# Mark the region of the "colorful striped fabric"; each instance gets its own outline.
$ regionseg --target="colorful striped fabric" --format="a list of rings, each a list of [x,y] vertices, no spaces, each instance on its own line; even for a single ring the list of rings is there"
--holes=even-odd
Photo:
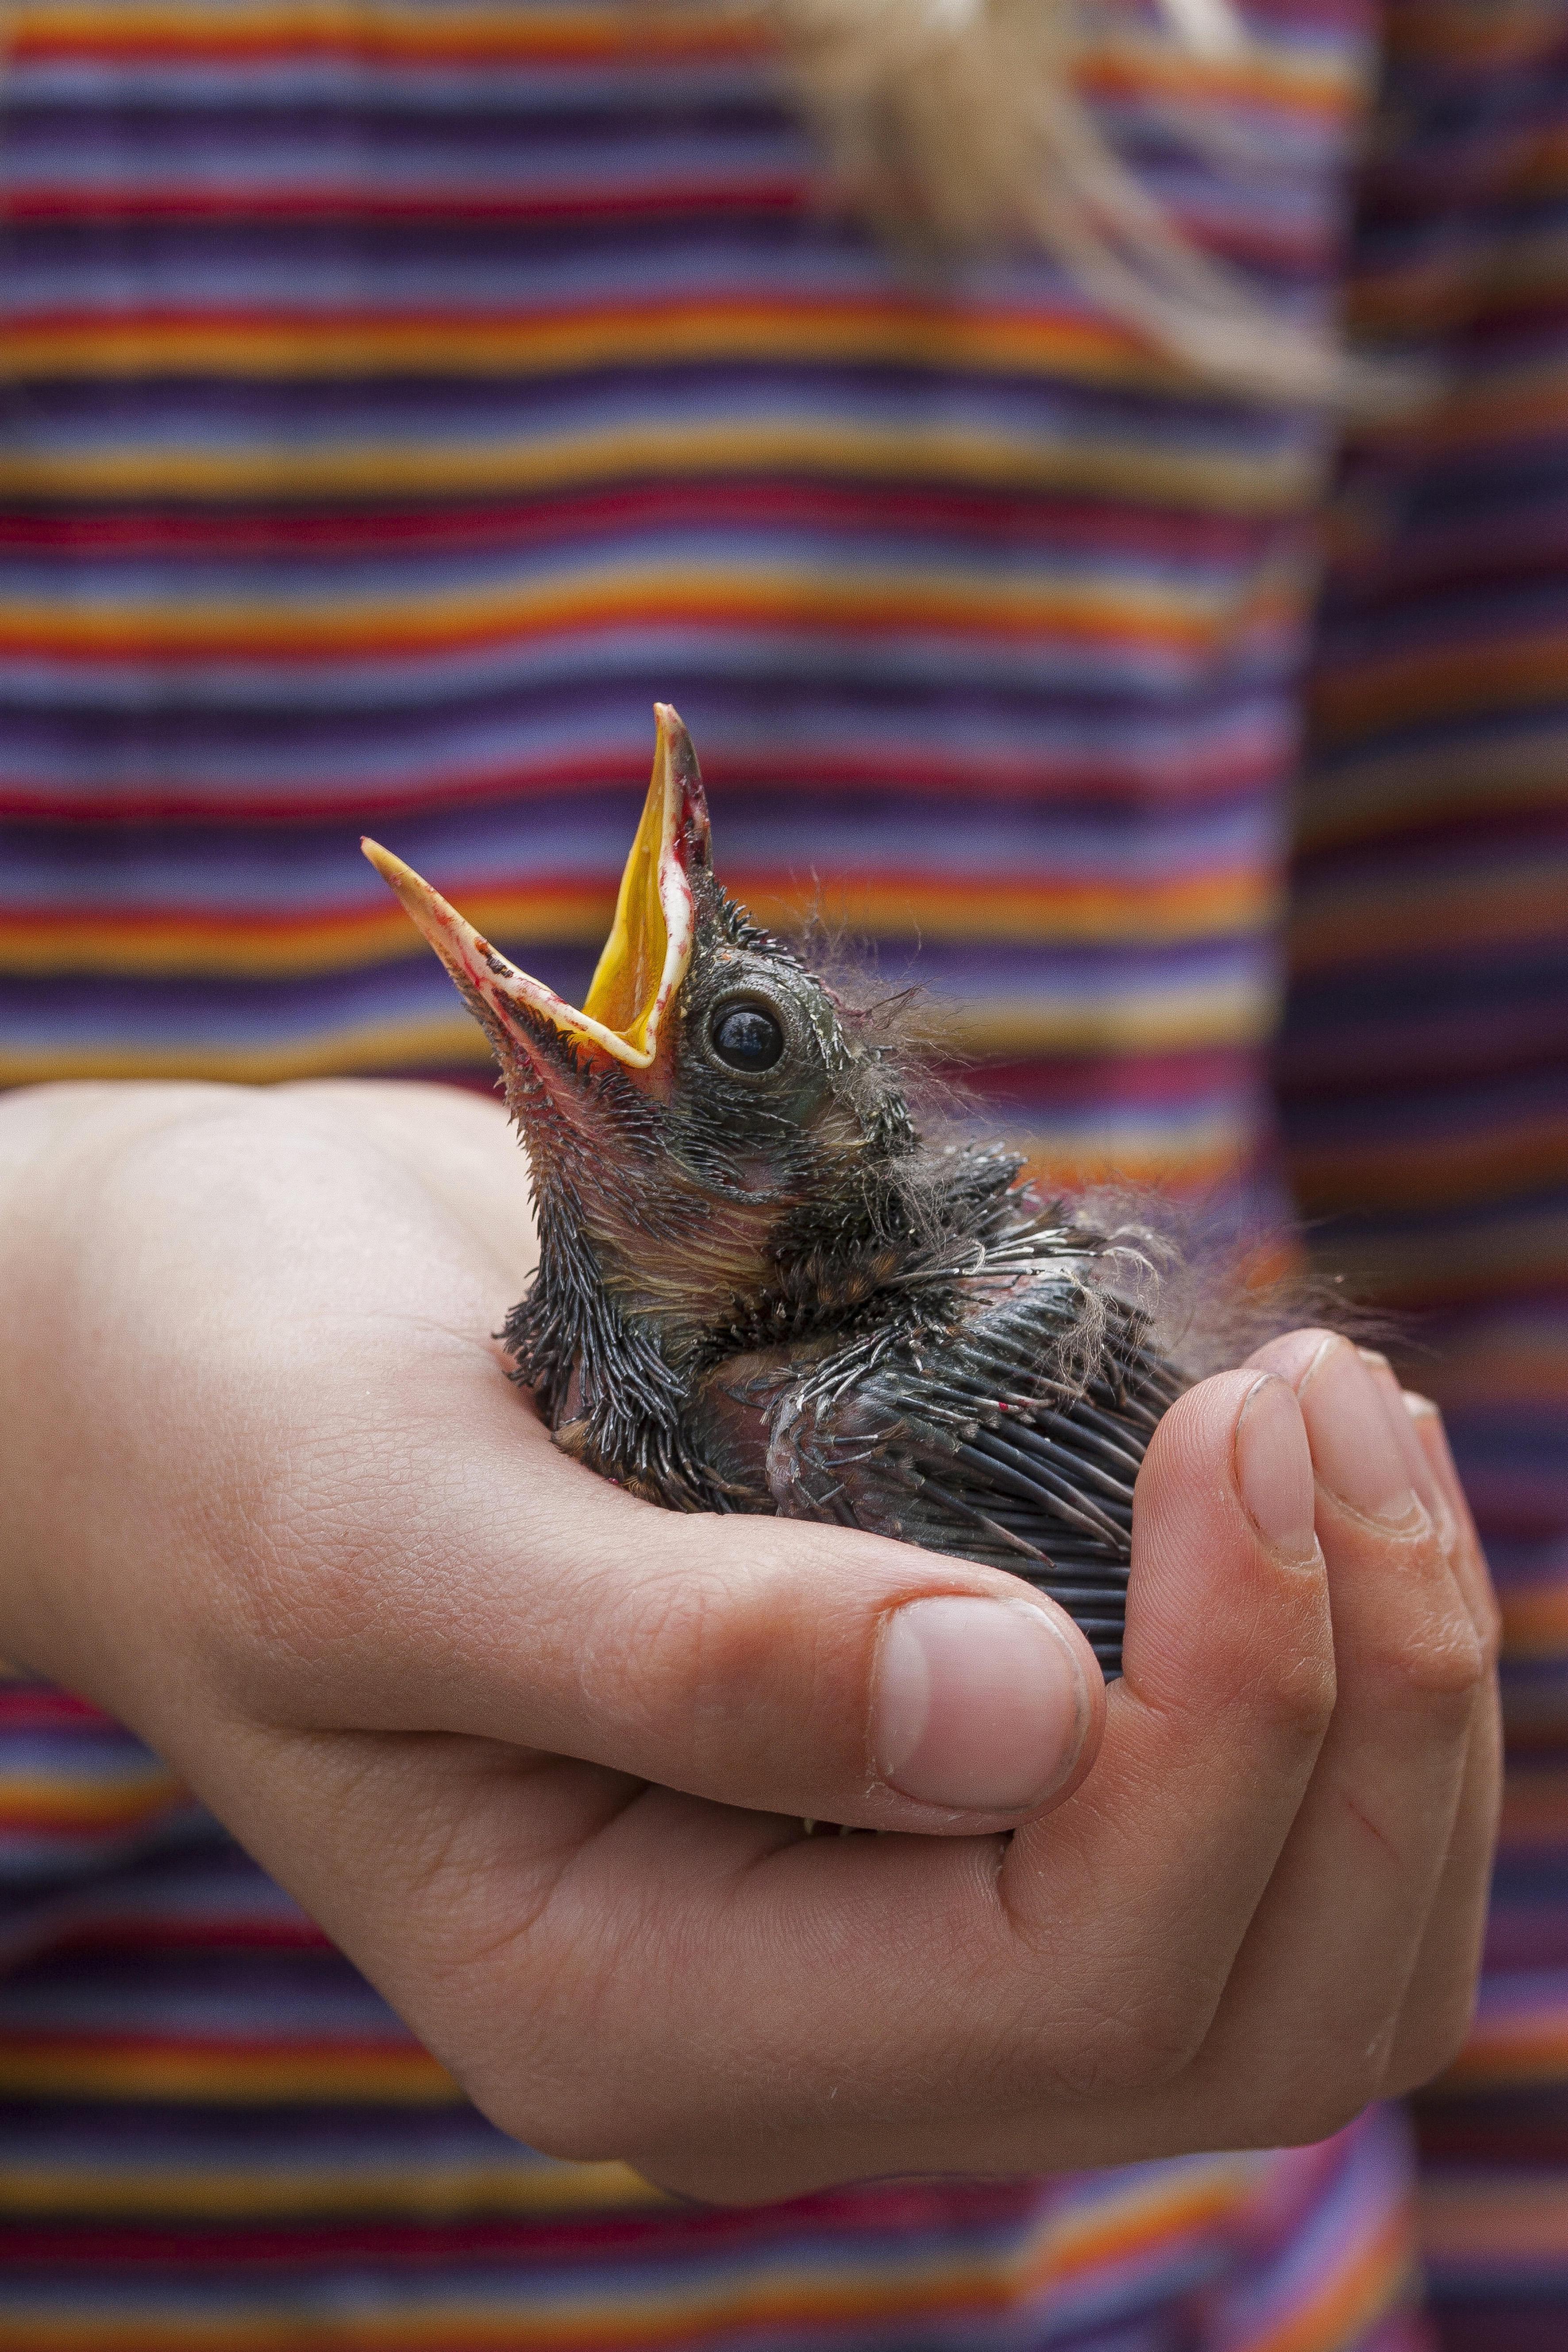
[[[986,1057],[1012,1115],[1068,1175],[1106,1167],[1213,1181],[1250,1152],[1275,997],[1282,775],[1291,751],[1305,575],[1301,521],[1321,457],[1312,425],[1189,396],[1045,264],[976,268],[945,289],[817,215],[805,143],[778,109],[755,38],[709,11],[679,20],[638,0],[593,7],[26,8],[13,15],[4,172],[10,235],[0,289],[11,404],[0,468],[8,510],[0,601],[0,690],[5,698],[2,1076],[156,1071],[255,1077],[348,1068],[479,1068],[483,1045],[350,843],[366,815],[566,991],[581,985],[605,925],[657,693],[679,697],[715,786],[728,875],[764,913],[825,898],[952,1000],[954,1037]],[[1364,36],[1357,11],[1276,6],[1247,73],[1188,75],[1195,104],[1243,111],[1268,154],[1233,184],[1201,180],[1161,142],[1132,52],[1108,61],[1109,108],[1148,134],[1151,175],[1299,308],[1320,305]]]
[[[825,214],[765,46],[742,17],[633,0],[16,2],[5,18],[0,479],[0,1079],[173,1073],[238,1078],[386,1068],[482,1079],[477,1034],[353,846],[368,824],[567,995],[585,984],[647,772],[653,697],[676,700],[702,748],[726,877],[766,915],[821,902],[936,990],[992,1111],[1067,1181],[1115,1171],[1246,1204],[1272,1181],[1268,1051],[1279,1020],[1286,843],[1329,436],[1321,422],[1195,392],[1042,261],[986,262],[942,280]],[[11,1889],[1,2011],[0,2337],[26,2352],[739,2343],[1097,2347],[1097,2352],[1389,2352],[1414,2346],[1404,2143],[1383,2116],[1319,2149],[1057,2182],[862,2189],[756,2216],[677,2210],[616,2168],[546,2164],[485,2126],[351,1970],[129,1736],[78,1703],[20,1681],[0,1688],[0,1824]],[[1283,309],[1328,310],[1375,31],[1362,0],[1255,0],[1245,61],[1175,65],[1130,15],[1093,65],[1099,103],[1154,192]],[[1291,1149],[1315,1208],[1363,1201],[1366,1159],[1337,1157],[1342,1012],[1359,1013],[1354,898],[1329,828],[1303,870],[1289,1076]],[[1518,142],[1487,109],[1526,68],[1496,47],[1459,62],[1477,198],[1443,182],[1458,236]],[[1332,651],[1323,675],[1323,777],[1352,774],[1377,700]],[[1510,970],[1538,858],[1510,866],[1489,814],[1496,887],[1463,903]],[[1510,1444],[1542,1389],[1518,1321],[1497,1349]],[[1373,878],[1374,944],[1430,936],[1416,885]],[[1521,362],[1486,446],[1518,450],[1552,391]],[[1426,0],[1400,37],[1447,57],[1453,12]],[[1475,1222],[1489,1233],[1489,1111],[1477,1097]],[[1172,137],[1172,98],[1227,133],[1203,147]],[[1482,2187],[1448,2179],[1487,2247]],[[1528,1292],[1535,1244],[1504,1216]]]
[[[1369,2352],[1416,2352],[1417,2337],[1392,2301],[1410,2264],[1405,2147],[1385,2113],[1322,2147],[1286,2156],[1204,2158],[1053,2183],[907,2184],[817,2196],[757,2214],[674,2206],[618,2166],[546,2163],[486,2126],[314,1927],[210,1823],[186,1813],[110,1872],[92,1865],[34,1922],[31,1948],[14,1949],[0,2022],[0,2169],[7,2222],[0,2245],[0,2340],[16,2352],[169,2352],[257,2345],[311,2352],[684,2345],[1028,2345],[1170,2352],[1185,2346],[1365,2346]],[[60,1781],[86,1785],[112,1729],[36,1692],[24,1703]]]
[[[1364,187],[1352,300],[1369,330],[1410,340],[1431,355],[1440,395],[1420,425],[1361,435],[1347,454],[1333,522],[1335,556],[1321,635],[1294,919],[1294,971],[1280,1069],[1293,1175],[1323,1253],[1412,1320],[1409,1376],[1441,1399],[1502,1595],[1511,1763],[1485,1983],[1471,2047],[1422,2110],[1426,2262],[1445,2341],[1469,2352],[1552,2352],[1568,2340],[1568,29],[1562,9],[1467,10],[1398,0],[1389,17],[1388,142]]]

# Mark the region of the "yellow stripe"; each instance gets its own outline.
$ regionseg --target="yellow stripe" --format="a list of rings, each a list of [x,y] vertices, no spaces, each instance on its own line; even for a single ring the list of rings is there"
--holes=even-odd
[[[1332,671],[1317,680],[1312,699],[1321,738],[1331,755],[1336,733],[1349,737],[1415,720],[1426,729],[1442,719],[1510,712],[1559,698],[1568,666],[1568,632],[1559,625],[1514,630],[1508,637],[1449,646],[1438,646]]]
[[[1464,1349],[1424,1369],[1418,1377],[1447,1412],[1493,1410],[1500,1405],[1538,1405],[1544,1398],[1568,1402],[1568,1329],[1544,1322],[1553,1309],[1512,1311],[1503,1303],[1479,1326],[1468,1330]]]
[[[326,1031],[293,1044],[247,1047],[82,1045],[75,1047],[0,1048],[0,1085],[19,1085],[69,1079],[126,1077],[267,1083],[308,1076],[394,1069],[485,1067],[490,1056],[481,1032],[459,1009],[452,1016],[399,1024],[358,1025]],[[1272,991],[1244,985],[1216,988],[1168,986],[1152,992],[1131,991],[1082,1003],[1030,998],[983,1000],[957,1009],[933,1007],[939,1045],[980,1056],[1094,1053],[1108,1050],[1152,1052],[1258,1044],[1272,1034],[1278,1009]]]
[[[649,475],[701,478],[784,472],[831,478],[913,479],[1027,491],[1092,494],[1242,517],[1272,517],[1297,509],[1311,487],[1316,468],[1291,442],[1278,451],[1246,452],[1053,434],[1016,440],[1005,431],[868,425],[848,416],[605,428],[556,436],[448,445],[374,439],[300,446],[197,447],[167,446],[0,448],[0,491],[89,502],[108,497],[256,499],[523,494]]]
[[[1396,435],[1405,463],[1415,467],[1426,458],[1477,454],[1543,431],[1554,435],[1561,432],[1568,373],[1560,355],[1504,364],[1479,362],[1429,415],[1408,420],[1403,428],[1392,424],[1359,436],[1378,444]]]
[[[382,1023],[329,1031],[292,1044],[209,1047],[139,1045],[131,1049],[91,1045],[72,1048],[8,1050],[0,1043],[0,1085],[21,1085],[54,1079],[143,1077],[270,1083],[302,1077],[419,1066],[481,1068],[490,1062],[489,1047],[475,1024],[460,1012],[455,1016],[390,1026]]]
[[[1351,309],[1357,328],[1369,333],[1433,336],[1473,325],[1478,312],[1491,319],[1518,303],[1547,297],[1556,306],[1568,268],[1568,238],[1554,229],[1530,236],[1511,229],[1506,239],[1496,236],[1488,243],[1479,304],[1474,252],[1456,269],[1451,249],[1429,263],[1358,278]],[[1548,181],[1541,194],[1559,193]]]

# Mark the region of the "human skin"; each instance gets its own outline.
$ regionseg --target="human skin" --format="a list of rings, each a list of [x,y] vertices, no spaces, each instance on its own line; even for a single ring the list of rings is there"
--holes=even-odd
[[[1108,1691],[1070,1622],[1006,1575],[838,1528],[667,1514],[600,1480],[555,1451],[491,1339],[531,1259],[523,1161],[498,1108],[451,1090],[351,1083],[259,1090],[142,1086],[37,1088],[0,1107],[0,1653],[95,1699],[151,1742],[321,1923],[494,2120],[547,2153],[626,2159],[673,2189],[741,2202],[886,2172],[1042,2170],[1315,2137],[1434,2074],[1459,2047],[1470,2011],[1500,1786],[1494,1601],[1436,1412],[1342,1338],[1296,1332],[1184,1396],[1157,1430],[1137,1486],[1124,1676]],[[977,1809],[1019,1755],[1037,1784],[1027,1801]],[[899,1684],[915,1627],[930,1690]],[[885,1834],[805,1837],[802,1817]]]

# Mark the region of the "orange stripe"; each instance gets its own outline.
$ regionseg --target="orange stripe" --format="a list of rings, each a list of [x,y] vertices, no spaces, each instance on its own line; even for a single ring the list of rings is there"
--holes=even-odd
[[[1512,1771],[1505,1780],[1501,1811],[1500,1836],[1504,1845],[1554,1844],[1568,1841],[1568,1765]],[[1568,1603],[1564,1601],[1561,1628],[1568,1649]],[[1509,1609],[1505,1602],[1503,1618],[1508,1622]]]
[[[452,2105],[464,2096],[447,2072],[417,2045],[355,2049],[340,2042],[246,2046],[229,2042],[164,2042],[118,2034],[112,2037],[0,2036],[0,2089],[16,2095],[272,2105],[341,2099],[374,2104]]]
[[[1333,123],[1359,102],[1362,89],[1358,58],[1352,50],[1338,56],[1278,49],[1268,56],[1256,46],[1232,59],[1201,58],[1173,43],[1122,39],[1095,50],[1085,60],[1077,76],[1079,86],[1091,98],[1124,100],[1157,96],[1197,110],[1211,110],[1219,121],[1238,108],[1261,108]]]
[[[341,317],[138,314],[123,320],[68,315],[7,323],[5,359],[9,377],[217,373],[265,377],[370,374],[401,371],[473,375],[554,373],[585,367],[718,362],[728,356],[843,359],[976,372],[1073,374],[1168,388],[1182,379],[1125,329],[1091,318],[962,313],[924,304],[858,301],[841,304],[679,303],[525,320],[479,320],[468,314],[344,321]]]
[[[1031,2252],[1016,2264],[991,2299],[996,2303],[1037,2296],[1047,2286],[1131,2260],[1144,2249],[1160,2246],[1173,2236],[1197,2234],[1233,2214],[1254,2185],[1252,2166],[1244,2158],[1198,2172],[1194,2179],[1157,2184],[1153,2189],[1121,2196],[1060,2216]]]
[[[1467,1137],[1448,1131],[1430,1139],[1292,1151],[1291,1171],[1302,1207],[1309,1215],[1326,1215],[1350,1205],[1360,1211],[1391,1213],[1495,1204],[1500,1198],[1560,1183],[1568,1158],[1568,1113],[1546,1111],[1535,1116],[1499,1117],[1499,1125],[1483,1135]]]
[[[1519,1658],[1568,1657],[1568,1585],[1515,1589],[1500,1595],[1505,1648],[1509,1655]]]
[[[852,631],[859,637],[914,632],[1037,643],[1042,639],[1124,648],[1140,642],[1176,654],[1207,649],[1226,623],[1223,615],[1173,593],[1125,589],[1108,594],[1047,584],[1026,590],[951,576],[903,581],[896,575],[729,573],[710,580],[662,570],[645,578],[621,570],[545,587],[449,596],[436,606],[402,600],[307,606],[206,603],[143,611],[134,606],[40,609],[36,602],[0,604],[0,652],[89,660],[226,657],[309,663],[355,657],[385,661],[592,629],[693,625]],[[1257,610],[1258,622],[1283,618],[1288,606]]]
[[[1568,1402],[1568,1334],[1560,1329],[1538,1328],[1529,1317],[1500,1310],[1468,1338],[1462,1360],[1452,1357],[1420,1375],[1447,1412],[1493,1410],[1498,1404],[1539,1404],[1542,1400]]]
[[[937,884],[921,878],[850,877],[816,888],[782,883],[777,877],[730,871],[726,882],[762,920],[793,929],[816,908],[828,922],[873,938],[1159,942],[1250,935],[1273,927],[1279,895],[1270,880],[1250,874],[1104,885]],[[392,908],[268,918],[75,910],[67,918],[0,917],[0,969],[37,972],[180,971],[221,974],[332,971],[428,953],[398,910]],[[611,885],[565,882],[516,891],[467,887],[457,881],[447,893],[475,924],[526,965],[531,944],[570,942],[597,947],[606,934],[616,902]]]
[[[1403,874],[1396,887],[1384,883],[1308,886],[1295,898],[1290,923],[1290,961],[1300,971],[1320,971],[1338,964],[1430,950],[1437,940],[1447,956],[1462,946],[1505,945],[1538,936],[1561,935],[1568,905],[1568,870],[1535,859],[1529,866],[1489,874],[1470,869],[1425,876],[1418,872]]]
[[[1338,736],[1346,738],[1416,715],[1426,725],[1441,718],[1517,709],[1533,702],[1560,702],[1568,664],[1568,634],[1560,627],[1531,634],[1522,630],[1489,644],[1441,646],[1324,677],[1314,686],[1313,707],[1329,751]]]
[[[616,5],[511,12],[500,8],[399,8],[393,0],[380,0],[374,10],[321,5],[103,8],[45,5],[20,9],[6,46],[11,62],[68,57],[116,59],[153,58],[183,61],[331,54],[415,59],[424,64],[557,60],[568,64],[629,55],[716,56],[759,51],[767,45],[764,32],[741,11],[662,7],[630,11]]]
[[[689,59],[768,54],[777,45],[761,12],[674,5],[634,10],[619,5],[520,12],[500,8],[404,9],[383,0],[373,14],[325,1],[316,6],[104,7],[41,5],[19,9],[7,48],[13,64],[73,57],[119,60],[152,58],[174,62],[330,55],[416,61],[423,65],[525,62],[589,63],[628,57]],[[1125,38],[1105,41],[1082,61],[1079,79],[1088,93],[1101,97],[1159,96],[1220,110],[1247,104],[1334,121],[1360,98],[1357,58],[1257,47],[1232,59],[1201,59],[1170,41]]]
[[[155,1758],[135,1762],[127,1757],[127,1769],[100,1777],[5,1772],[0,1779],[0,1824],[14,1827],[47,1823],[74,1828],[104,1826],[133,1821],[174,1804],[194,1802],[183,1781]]]
[[[1328,1270],[1352,1285],[1350,1294],[1410,1311],[1473,1304],[1491,1314],[1508,1310],[1515,1298],[1526,1306],[1556,1283],[1568,1284],[1568,1232],[1555,1208],[1518,1207],[1485,1201],[1460,1231],[1436,1244],[1428,1231],[1400,1231],[1402,1203],[1394,1205],[1384,1226],[1370,1237],[1352,1234],[1332,1241]],[[1322,1213],[1356,1194],[1351,1191],[1325,1205]]]
[[[1479,2032],[1436,2086],[1439,2095],[1445,2088],[1466,2092],[1524,2085],[1542,2087],[1568,2081],[1568,2021],[1552,2026],[1521,2024]]]
[[[1414,2300],[1415,2290],[1414,2231],[1411,2216],[1401,2210],[1351,2260],[1334,2268],[1306,2304],[1293,2310],[1279,2326],[1247,2336],[1247,2352],[1338,2352],[1404,2300]]]
[[[1462,2257],[1468,2266],[1478,2260],[1495,2269],[1513,2266],[1539,2256],[1568,2254],[1568,2200],[1563,2195],[1560,2172],[1534,2182],[1517,2168],[1499,2180],[1466,2174],[1452,2181],[1427,2179],[1418,2195],[1420,2232],[1429,2259],[1443,2267]]]

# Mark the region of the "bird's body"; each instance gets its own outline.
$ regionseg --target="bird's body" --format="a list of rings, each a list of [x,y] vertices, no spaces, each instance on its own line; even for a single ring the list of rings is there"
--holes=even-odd
[[[573,1312],[586,1286],[545,1265],[506,1326],[507,1342],[564,1451],[650,1499],[676,1508],[763,1513],[833,1521],[1005,1567],[1043,1587],[1078,1619],[1108,1669],[1119,1664],[1134,1482],[1148,1437],[1184,1379],[1146,1345],[1140,1314],[1105,1286],[1102,1239],[1056,1211],[1042,1213],[1005,1154],[960,1149],[940,1155],[920,1232],[898,1231],[898,1203],[883,1202],[879,1232],[833,1235],[799,1249],[784,1235],[768,1280],[711,1288],[707,1315],[680,1330],[678,1352],[652,1345],[637,1315]]]
[[[725,896],[711,871],[706,807],[690,744],[675,714],[661,708],[658,758],[609,943],[580,1013],[511,966],[408,869],[373,846],[371,854],[443,959],[493,1043],[530,1154],[541,1241],[540,1268],[503,1336],[558,1444],[592,1469],[668,1507],[828,1519],[1012,1570],[1050,1593],[1079,1621],[1108,1671],[1119,1665],[1134,1480],[1150,1433],[1186,1377],[1152,1346],[1146,1313],[1120,1286],[1121,1254],[1085,1221],[1037,1198],[1005,1152],[923,1139],[910,1111],[900,1055],[874,1008],[859,1012]]]

